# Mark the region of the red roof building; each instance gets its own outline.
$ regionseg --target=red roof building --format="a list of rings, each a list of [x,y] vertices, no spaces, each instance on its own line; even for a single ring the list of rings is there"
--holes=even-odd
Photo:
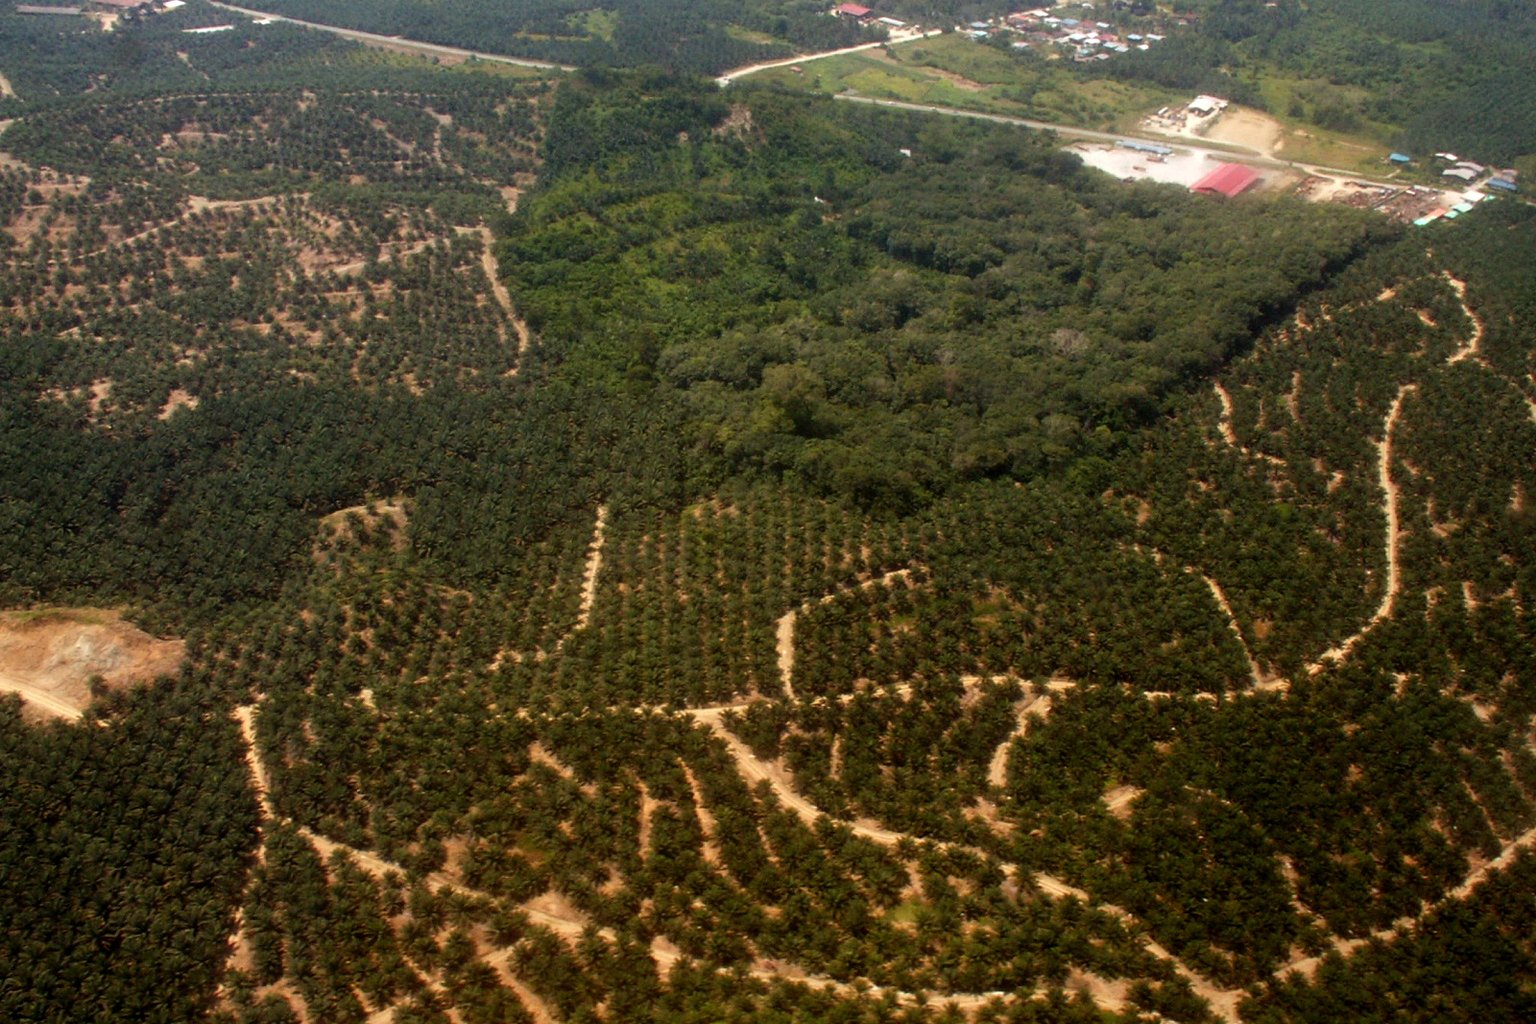
[[[853,3],[844,3],[836,8],[836,13],[839,15],[856,19],[861,20],[868,18],[872,13],[872,9]]]
[[[1258,172],[1247,166],[1230,163],[1226,163],[1219,166],[1189,187],[1192,192],[1209,195],[1222,195],[1234,197],[1249,189],[1261,179]]]

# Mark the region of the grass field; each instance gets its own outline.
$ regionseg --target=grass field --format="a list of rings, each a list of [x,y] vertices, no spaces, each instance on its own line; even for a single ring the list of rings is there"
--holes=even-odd
[[[945,35],[884,48],[808,62],[795,68],[778,68],[752,77],[784,87],[828,93],[852,92],[860,95],[1027,117],[1084,127],[1111,129],[1130,126],[1138,114],[1177,98],[1160,90],[1128,84],[1082,78],[1056,61],[1021,58],[957,35]]]
[[[1143,85],[1084,77],[1062,61],[1018,56],[952,33],[941,36],[761,72],[751,78],[786,88],[832,94],[844,93],[1024,117],[1093,129],[1134,132],[1141,117],[1154,108],[1188,99],[1182,94]],[[1381,174],[1391,127],[1372,122],[1353,132],[1329,131],[1284,114],[1296,103],[1305,104],[1315,93],[1315,83],[1267,78],[1262,87],[1265,103],[1283,127],[1283,143],[1276,157],[1366,173]],[[1223,149],[1219,139],[1202,143]]]
[[[1327,96],[1329,101],[1352,107],[1362,107],[1369,97],[1365,90],[1267,73],[1260,81],[1260,90],[1267,108],[1285,126],[1283,146],[1278,155],[1287,159],[1353,170],[1381,172],[1383,160],[1390,149],[1388,142],[1395,129],[1390,125],[1362,118],[1358,128],[1349,131],[1329,130],[1307,122],[1298,113],[1302,111],[1315,112],[1319,96]]]

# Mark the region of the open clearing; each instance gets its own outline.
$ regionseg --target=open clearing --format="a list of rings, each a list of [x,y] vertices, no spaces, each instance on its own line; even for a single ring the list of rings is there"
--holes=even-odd
[[[118,611],[82,608],[0,612],[0,690],[22,694],[30,707],[55,717],[79,718],[91,699],[90,679],[99,675],[108,690],[127,688],[177,671],[185,657],[184,641],[158,639],[124,621]]]
[[[1229,106],[1204,136],[1209,140],[1243,146],[1271,156],[1284,146],[1284,130],[1282,125],[1272,117],[1250,108]]]
[[[1132,178],[1143,179],[1189,187],[1212,171],[1219,163],[1204,152],[1177,151],[1159,160],[1149,154],[1115,146],[1090,143],[1078,143],[1068,148],[1088,165],[1122,179]]]

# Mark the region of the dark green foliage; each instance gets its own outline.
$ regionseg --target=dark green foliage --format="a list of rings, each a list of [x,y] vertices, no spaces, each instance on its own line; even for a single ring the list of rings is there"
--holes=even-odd
[[[1532,997],[1531,938],[1536,918],[1534,860],[1527,854],[1480,886],[1468,900],[1436,912],[1417,929],[1386,942],[1375,942],[1346,961],[1333,956],[1323,961],[1312,983],[1296,978],[1245,1004],[1244,1019],[1266,1024],[1336,1019],[1339,1014],[1361,1020],[1434,1021],[1521,1021],[1536,1013],[1536,1000]]]
[[[0,988],[0,1016],[9,1021],[193,1020],[209,1010],[255,840],[255,806],[240,766],[239,740],[233,724],[210,704],[203,684],[189,680],[137,694],[112,715],[108,726],[40,727],[23,724],[15,698],[0,700],[0,901],[0,953],[6,981]]]
[[[711,73],[761,60],[809,50],[834,48],[877,37],[842,19],[826,16],[824,5],[796,0],[775,0],[745,5],[724,0],[615,0],[597,8],[575,0],[518,0],[494,3],[458,3],[447,7],[415,0],[383,0],[341,7],[312,0],[273,0],[268,8],[293,17],[423,41],[584,66],[660,66],[697,73]]]
[[[0,592],[8,602],[129,601],[189,642],[189,669],[137,695],[101,695],[80,725],[31,726],[0,702],[0,1015],[9,1020],[421,1021],[932,1022],[1210,1021],[1209,981],[1265,1022],[1530,1017],[1531,829],[1536,819],[1536,636],[1531,621],[1533,219],[1511,203],[1405,238],[1363,216],[1277,204],[1214,204],[1089,176],[1050,139],[750,93],[722,95],[670,74],[593,72],[558,93],[472,71],[372,67],[330,54],[253,89],[232,49],[222,85],[148,99],[128,75],[79,100],[28,108],[5,140],[29,165],[0,172],[6,271],[0,288]],[[497,253],[537,331],[523,353],[484,272],[480,227],[509,229]],[[1207,23],[1237,53],[1290,9],[1235,5]],[[1295,963],[1349,939],[1369,940],[1304,981],[1285,977]],[[545,179],[522,213],[500,206],[544,152]],[[1122,984],[1128,1008],[1112,1015],[1091,1005],[1100,981]],[[1387,540],[1381,473],[1397,488],[1395,540]],[[258,816],[246,755],[271,785]]]
[[[1048,137],[747,94],[713,135],[700,119],[722,116],[719,99],[676,82],[633,82],[618,94],[572,85],[561,90],[544,188],[519,211],[506,249],[518,301],[567,379],[646,381],[659,394],[682,393],[700,435],[733,465],[761,470],[876,507],[905,508],[964,479],[997,475],[1027,477],[1085,454],[1108,451],[1157,415],[1167,397],[1233,354],[1253,327],[1379,238],[1380,230],[1336,212],[1281,204],[1255,219],[1244,205],[1215,205],[1159,188],[1126,190],[1081,167]]]

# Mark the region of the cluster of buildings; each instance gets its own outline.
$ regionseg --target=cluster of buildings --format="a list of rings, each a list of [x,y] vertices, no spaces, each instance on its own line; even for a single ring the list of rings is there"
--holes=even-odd
[[[1103,60],[1135,50],[1147,50],[1166,37],[1160,34],[1130,32],[1122,34],[1111,23],[1091,20],[1088,14],[1094,10],[1092,3],[1080,7],[1038,8],[987,20],[979,20],[956,26],[955,31],[980,41],[999,35],[1019,36],[1012,44],[1015,49],[1041,48],[1054,51],[1080,62]],[[876,10],[858,3],[847,2],[832,8],[832,15],[866,25],[879,25],[894,29],[908,28],[908,24],[895,18],[880,16]],[[1068,11],[1087,10],[1083,17],[1073,17]]]
[[[907,23],[891,17],[880,16],[871,8],[855,3],[843,3],[833,9],[831,13],[835,16],[866,25],[878,24],[890,28],[905,28]]]
[[[1441,170],[1442,177],[1451,178],[1470,184],[1481,181],[1482,186],[1498,191],[1513,193],[1518,192],[1518,171],[1514,169],[1493,169],[1473,161],[1460,159],[1456,154],[1448,152],[1435,153],[1435,158],[1451,165]],[[1393,154],[1394,158],[1401,154]]]
[[[1044,8],[1012,13],[1000,19],[972,22],[958,29],[981,41],[999,32],[1023,37],[1011,43],[1015,49],[1051,49],[1080,62],[1103,60],[1135,50],[1147,50],[1166,37],[1159,34],[1129,32],[1121,34],[1111,23],[1075,17]]]
[[[1460,188],[1467,190],[1453,199],[1448,192],[1445,203],[1437,203],[1432,200],[1421,204],[1423,207],[1402,218],[1421,226],[1442,218],[1452,219],[1471,209],[1474,204],[1497,193],[1519,193],[1518,170],[1492,168],[1471,160],[1466,160],[1451,152],[1436,152],[1433,157],[1441,164],[1440,177],[1452,180],[1446,186],[1453,189]],[[1412,156],[1394,151],[1387,159],[1389,163],[1404,167],[1412,165]],[[1435,196],[1439,190],[1423,188],[1411,188],[1405,191],[1410,194],[1422,193],[1428,196]]]

